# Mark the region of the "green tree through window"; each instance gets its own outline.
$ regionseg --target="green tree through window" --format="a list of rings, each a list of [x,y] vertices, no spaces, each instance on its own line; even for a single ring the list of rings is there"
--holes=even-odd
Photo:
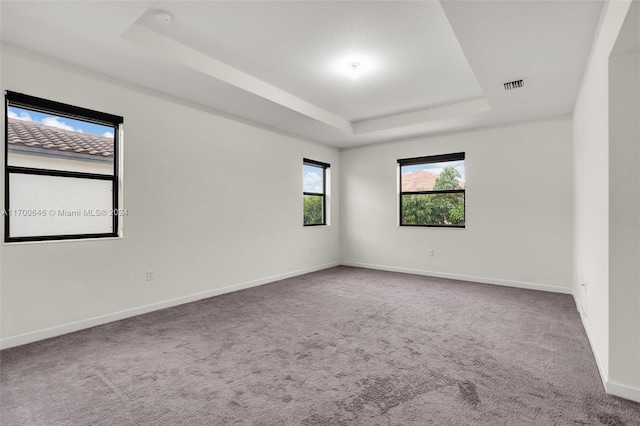
[[[323,213],[322,198],[319,196],[313,196],[307,195],[303,197],[304,225],[317,224],[321,224],[323,220]]]

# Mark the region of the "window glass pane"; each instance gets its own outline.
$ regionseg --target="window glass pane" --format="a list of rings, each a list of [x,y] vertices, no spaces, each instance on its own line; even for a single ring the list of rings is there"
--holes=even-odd
[[[324,193],[324,181],[323,177],[324,173],[324,168],[305,164],[303,166],[303,192]]]
[[[464,193],[450,193],[446,194],[418,194],[402,195],[402,225],[450,225],[463,226],[465,223],[465,212]]]
[[[112,216],[108,214],[112,207],[112,181],[103,180],[33,175],[11,173],[9,177],[10,189],[10,236],[15,237],[107,233],[113,233]]]
[[[322,224],[324,223],[323,212],[323,196],[313,195],[304,195],[303,197],[304,225]]]
[[[115,127],[111,127],[16,107],[8,106],[7,111],[7,129],[8,151],[7,162],[8,166],[14,166],[105,174],[114,174]]]
[[[401,166],[401,172],[402,192],[425,191],[441,190],[464,189],[465,175],[464,160],[456,161],[433,163],[413,165]]]

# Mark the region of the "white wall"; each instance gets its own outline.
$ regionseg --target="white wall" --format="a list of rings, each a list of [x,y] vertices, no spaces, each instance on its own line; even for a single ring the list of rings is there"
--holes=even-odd
[[[342,216],[343,230],[342,245],[343,263],[443,276],[570,293],[572,280],[572,128],[570,118],[559,118],[554,120],[491,128],[345,150],[342,157]],[[398,182],[397,159],[457,152],[466,152],[466,229],[398,227]],[[428,256],[429,250],[435,250],[435,257]]]
[[[81,160],[72,158],[64,158],[29,154],[25,154],[15,151],[9,153],[9,165],[26,167],[52,169],[70,171],[76,171],[92,173],[110,174],[113,173],[113,162]]]
[[[609,379],[621,383],[640,384],[640,271],[638,267],[640,255],[640,84],[640,56],[638,51],[610,58],[610,82],[609,199],[610,216],[609,231],[610,244],[609,263],[610,269],[609,280],[610,360]]]
[[[609,235],[610,248],[609,259],[609,310],[610,332],[609,336],[610,354],[609,381],[619,386],[638,389],[636,399],[640,399],[640,270],[638,266],[640,258],[640,3],[635,3],[630,8],[609,61],[609,205],[610,212]]]
[[[574,185],[575,271],[574,296],[583,316],[583,320],[602,375],[608,376],[608,186],[608,107],[608,57],[617,33],[607,34],[616,31],[601,23],[599,35],[596,39],[574,111]],[[611,4],[607,4],[603,12],[606,13]]]
[[[615,92],[624,91],[624,87],[615,85],[614,76],[609,76],[609,58],[623,23],[631,2],[620,0],[606,3],[574,111],[574,178],[575,274],[574,293],[607,392],[640,401],[640,383],[634,375],[638,354],[636,344],[627,338],[640,330],[640,325],[635,322],[640,301],[634,306],[634,283],[618,286],[623,281],[625,257],[631,253],[625,251],[625,242],[620,237],[625,231],[635,235],[634,222],[624,218],[625,212],[616,208],[627,190],[633,191],[636,174],[620,169],[630,167],[620,162],[625,150],[634,153],[633,140],[626,139],[625,132],[610,114],[620,114],[620,108],[625,108],[625,102],[610,105],[610,82]],[[625,201],[627,208],[637,203],[637,198]],[[626,230],[619,228],[619,220],[626,220]],[[628,180],[629,185],[619,189],[619,182]],[[610,136],[618,141],[612,145]],[[637,89],[628,89],[637,94]]]
[[[3,90],[10,90],[124,116],[124,206],[130,214],[124,218],[124,239],[3,245],[1,262],[2,336],[5,347],[49,336],[172,304],[222,292],[233,286],[249,285],[340,263],[339,183],[340,177],[340,154],[337,150],[234,120],[201,108],[4,44],[1,53],[1,85]],[[302,227],[302,161],[303,157],[330,163],[332,174],[332,224],[328,227]],[[155,281],[146,282],[146,269],[155,269]]]

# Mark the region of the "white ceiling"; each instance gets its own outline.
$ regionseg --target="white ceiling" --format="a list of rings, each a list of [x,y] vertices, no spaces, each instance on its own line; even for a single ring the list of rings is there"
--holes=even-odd
[[[1,31],[2,41],[38,52],[300,136],[341,147],[346,147],[416,136],[571,113],[587,61],[603,1],[565,1],[199,1],[40,2],[0,1]],[[526,88],[505,93],[502,82],[526,77]],[[171,24],[159,24],[153,17],[158,8],[172,14]],[[350,62],[359,61],[361,74],[357,80],[350,78]]]

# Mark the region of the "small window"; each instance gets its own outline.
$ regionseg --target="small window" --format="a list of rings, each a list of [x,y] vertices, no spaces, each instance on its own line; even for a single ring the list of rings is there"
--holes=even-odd
[[[400,226],[446,227],[465,228],[465,153],[448,154],[404,159],[398,160],[400,173]]]
[[[112,237],[118,236],[118,220],[123,211],[118,209],[118,137],[123,118],[112,115],[13,92],[6,92],[5,127],[5,208],[4,212],[5,242],[34,241]]]
[[[327,170],[330,166],[329,164],[307,159],[303,159],[303,224],[306,226],[323,225],[327,225],[327,199],[326,195],[327,179]]]

